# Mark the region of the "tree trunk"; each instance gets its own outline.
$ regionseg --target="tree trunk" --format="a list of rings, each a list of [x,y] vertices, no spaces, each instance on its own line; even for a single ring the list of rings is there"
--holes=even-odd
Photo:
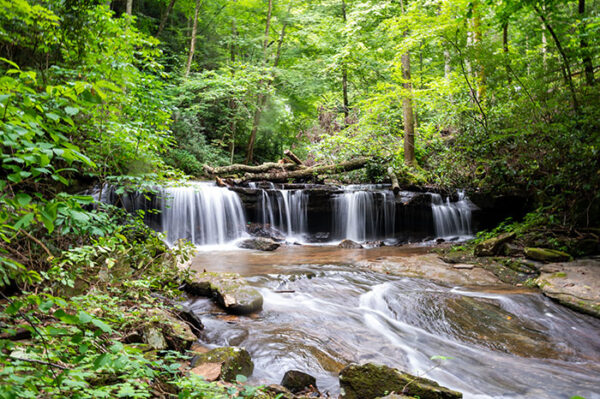
[[[263,173],[271,171],[276,171],[297,170],[303,168],[303,166],[292,163],[279,164],[279,163],[270,162],[255,166],[240,164],[236,164],[214,168],[204,164],[203,168],[208,175],[215,176],[226,176],[241,173],[250,173],[252,174]]]
[[[155,36],[155,37],[159,37],[166,25],[166,23],[176,1],[177,0],[171,0],[166,10],[165,14],[161,20],[158,30]]]
[[[302,160],[290,150],[289,149],[284,151],[284,155],[288,157],[295,163],[298,165],[299,165],[303,166],[304,164]]]
[[[505,57],[505,63],[506,67],[507,79],[509,83],[512,81],[510,74],[510,60],[509,56],[508,37],[508,22],[503,23],[503,50]]]
[[[342,80],[343,102],[343,111],[345,119],[344,123],[346,124],[349,116],[349,108],[348,89],[348,85],[347,68],[345,60],[342,60]],[[346,8],[346,4],[344,0],[342,0],[342,13],[344,24],[346,26],[347,19]]]
[[[404,138],[404,154],[405,164],[411,166],[415,164],[414,145],[415,138],[414,131],[414,119],[412,101],[412,88],[410,68],[410,54],[407,52],[401,56],[402,70],[404,83],[403,84],[405,91],[402,105],[403,109],[404,129],[405,133]]]
[[[563,61],[563,67],[561,68],[563,76],[572,96],[573,106],[575,113],[578,114],[579,110],[578,102],[574,86],[572,80],[572,76],[570,67],[569,60],[556,34],[544,15],[540,11],[536,4],[534,8],[543,23],[553,39],[561,57]]]
[[[235,149],[235,140],[236,126],[235,111],[237,107],[235,100],[232,98],[229,103],[230,108],[232,112],[232,116],[230,124],[230,130],[231,134],[230,143],[230,164],[233,164]],[[235,65],[234,67],[236,57],[235,56],[235,41],[237,37],[236,21],[235,18],[232,21],[232,41],[230,45],[230,53],[231,69],[232,77],[235,76]]]
[[[286,182],[290,180],[301,179],[313,179],[322,174],[332,174],[346,172],[362,168],[367,164],[369,158],[357,158],[350,161],[332,165],[326,165],[303,168],[289,171],[285,170],[280,170],[268,173],[262,173],[254,174],[248,173],[238,182],[251,181],[255,181],[266,180],[274,182]]]
[[[586,26],[585,21],[582,20],[585,18],[585,0],[579,0],[578,6],[578,10],[581,20],[581,32],[580,47],[582,56],[582,60],[584,67],[585,76],[587,85],[593,86],[595,81],[593,64],[589,53],[587,40],[585,36],[586,32]]]
[[[189,75],[194,54],[195,50],[196,38],[197,31],[198,17],[201,1],[202,0],[196,0],[195,10],[191,36],[189,53],[184,76],[186,79]]]
[[[473,1],[473,15],[474,45],[477,46],[481,45],[482,41],[481,20],[480,10],[479,12],[480,6],[479,1]],[[486,88],[486,80],[485,69],[480,57],[478,64],[476,73],[478,80],[478,86],[477,95],[480,102],[484,100]]]
[[[393,170],[390,166],[387,170],[391,181],[391,186],[392,190],[396,196],[400,191],[400,188],[398,179],[396,175]]]
[[[132,15],[133,1],[134,0],[127,0],[126,5],[126,14],[130,15],[130,16]]]
[[[444,52],[444,76],[447,80],[448,79],[451,72],[451,66],[450,62],[451,58],[450,57],[450,53],[448,49],[445,49]]]

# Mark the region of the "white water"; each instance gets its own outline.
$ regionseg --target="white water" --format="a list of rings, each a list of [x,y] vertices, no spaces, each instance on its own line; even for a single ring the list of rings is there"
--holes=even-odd
[[[260,223],[267,224],[285,234],[287,238],[299,241],[303,241],[303,237],[308,231],[307,225],[308,219],[308,194],[303,190],[260,190],[259,205],[260,210],[259,215]]]
[[[471,227],[471,210],[468,198],[465,196],[464,192],[458,191],[459,200],[451,203],[449,197],[444,201],[439,194],[432,193],[432,208],[435,231],[437,237],[445,238],[459,236],[469,236],[472,234]]]
[[[334,197],[333,218],[334,237],[341,239],[348,239],[359,242],[393,237],[395,230],[395,201],[393,192],[386,190],[376,190],[370,187],[368,189],[361,186],[347,186],[345,192]]]
[[[162,229],[166,234],[168,243],[173,243],[179,239],[186,239],[197,245],[203,245],[226,244],[242,236],[245,231],[246,220],[242,204],[237,194],[225,188],[218,187],[211,183],[194,183],[189,186],[181,187],[165,188],[162,193],[163,198],[162,209]]]

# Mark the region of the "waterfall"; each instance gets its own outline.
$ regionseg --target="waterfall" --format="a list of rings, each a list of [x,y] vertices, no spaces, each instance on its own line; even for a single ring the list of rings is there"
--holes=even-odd
[[[301,238],[303,234],[307,234],[308,208],[308,194],[303,190],[289,190],[279,189],[261,190],[258,199],[259,214],[258,215],[260,223],[267,224],[283,233],[289,238]]]
[[[395,201],[394,194],[388,190],[375,190],[371,187],[353,186],[348,186],[345,192],[334,197],[333,212],[333,220],[334,236],[343,239],[349,239],[360,242],[371,240],[390,238],[394,236],[395,230]]]
[[[471,235],[471,209],[468,198],[463,191],[458,191],[458,202],[450,202],[449,197],[444,201],[440,194],[431,193],[432,201],[432,209],[435,231],[437,237],[463,236]]]
[[[166,233],[168,242],[172,243],[180,239],[186,239],[198,245],[217,244],[224,244],[242,236],[246,224],[246,220],[242,204],[237,194],[227,189],[215,186],[211,183],[195,183],[186,187],[165,188],[162,193],[163,200],[162,205],[162,230]]]

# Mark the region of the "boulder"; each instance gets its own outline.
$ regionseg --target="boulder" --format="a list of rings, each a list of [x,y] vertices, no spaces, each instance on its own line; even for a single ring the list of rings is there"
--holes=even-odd
[[[147,311],[145,317],[146,323],[142,328],[142,341],[154,350],[164,350],[169,349],[179,351],[187,350],[193,343],[197,341],[197,337],[192,331],[190,325],[174,316],[166,310],[158,308]]]
[[[515,233],[503,233],[496,237],[481,242],[475,246],[474,251],[475,256],[493,256],[498,255],[502,252],[504,245],[515,237]]]
[[[341,391],[341,397],[347,399],[374,399],[382,397],[391,393],[396,393],[409,396],[417,396],[421,399],[455,399],[462,398],[462,393],[454,391],[441,386],[434,381],[421,377],[414,376],[383,365],[377,365],[370,363],[362,365],[353,364],[344,368],[339,375]]]
[[[301,371],[295,370],[288,370],[285,374],[281,382],[281,385],[286,388],[293,393],[297,393],[311,387],[316,388],[316,381],[315,377]]]
[[[364,247],[360,244],[354,241],[348,239],[344,239],[338,246],[339,248],[350,249],[360,249]]]
[[[264,251],[273,251],[277,249],[280,245],[280,244],[269,238],[257,237],[255,238],[251,238],[245,239],[237,243],[238,247],[246,249],[250,249]]]
[[[255,237],[265,238],[273,240],[278,242],[285,241],[285,237],[277,230],[268,224],[252,223],[247,225],[247,232],[251,235]]]
[[[269,396],[267,398],[272,399],[273,397],[281,399],[295,399],[295,395],[286,388],[280,385],[276,384],[272,384],[265,387],[265,391]],[[259,396],[260,399],[263,396]],[[272,394],[273,396],[270,395]]]
[[[527,247],[524,251],[526,257],[530,259],[548,263],[553,262],[559,262],[568,261],[572,259],[569,254],[561,251],[551,249],[543,248],[537,248]]]
[[[255,289],[247,284],[246,280],[242,278],[236,273],[215,273],[205,272],[203,273],[198,273],[186,284],[185,289],[188,294],[212,297],[222,307],[229,313],[241,315],[258,311],[262,309],[263,301],[262,295]]]
[[[254,365],[249,354],[245,349],[237,347],[221,347],[209,351],[205,353],[198,353],[193,357],[191,362],[192,372],[202,376],[213,381],[218,379],[229,382],[236,382],[236,375],[243,375],[247,377],[251,375],[253,371]]]

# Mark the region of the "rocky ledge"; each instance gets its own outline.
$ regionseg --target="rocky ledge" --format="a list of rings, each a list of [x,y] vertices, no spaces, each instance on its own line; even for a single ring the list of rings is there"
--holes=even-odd
[[[545,295],[572,309],[600,318],[600,258],[596,258],[581,259],[569,262],[551,263],[541,266],[540,271],[541,273],[536,282]]]

